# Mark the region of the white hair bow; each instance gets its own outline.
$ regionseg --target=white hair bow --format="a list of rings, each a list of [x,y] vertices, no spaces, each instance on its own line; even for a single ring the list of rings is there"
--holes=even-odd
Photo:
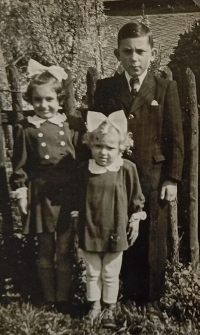
[[[66,73],[62,67],[56,66],[55,65],[48,67],[44,66],[38,62],[32,59],[30,59],[28,65],[28,72],[30,77],[32,77],[37,74],[41,73],[45,71],[49,72],[52,75],[60,82],[63,80],[66,80],[68,77],[67,73]]]
[[[120,110],[112,113],[107,117],[103,114],[99,112],[88,111],[87,118],[87,127],[89,132],[91,132],[98,128],[104,121],[108,121],[111,124],[122,133],[126,133],[127,131],[127,120],[123,110]]]

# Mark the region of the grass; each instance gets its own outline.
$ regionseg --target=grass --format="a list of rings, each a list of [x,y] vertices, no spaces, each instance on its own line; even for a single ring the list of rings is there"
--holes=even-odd
[[[85,313],[83,296],[85,292],[84,288],[85,284],[80,270],[75,274],[80,277],[76,284],[76,290],[74,299],[72,299],[73,307],[71,315],[66,315],[56,312],[48,312],[42,307],[37,307],[29,301],[24,302],[19,294],[14,294],[11,280],[6,280],[7,287],[4,293],[4,303],[7,296],[7,303],[0,304],[0,334],[5,335],[89,335],[93,335],[97,334],[101,335],[115,335],[119,334],[128,335],[132,334],[155,335],[200,335],[200,278],[192,271],[191,267],[180,264],[173,266],[169,264],[167,268],[166,279],[166,292],[161,302],[161,308],[163,317],[161,321],[149,319],[144,309],[135,305],[135,303],[130,301],[125,305],[120,302],[117,303],[116,314],[117,327],[115,330],[102,328],[101,324],[98,320],[92,327]]]

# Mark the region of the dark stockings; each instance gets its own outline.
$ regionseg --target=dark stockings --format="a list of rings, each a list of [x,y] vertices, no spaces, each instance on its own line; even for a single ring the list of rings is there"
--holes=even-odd
[[[54,233],[43,233],[38,235],[39,246],[38,267],[38,273],[42,286],[44,297],[45,302],[49,301],[53,302],[58,301],[68,301],[68,294],[72,276],[72,267],[73,263],[72,256],[72,246],[73,240],[71,232],[67,230],[67,232],[57,234],[57,241]]]

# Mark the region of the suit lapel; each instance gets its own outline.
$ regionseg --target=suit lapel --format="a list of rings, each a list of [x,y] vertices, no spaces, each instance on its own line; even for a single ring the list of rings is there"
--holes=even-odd
[[[154,77],[154,75],[150,72],[148,72],[142,84],[130,109],[129,112],[132,113],[143,105],[146,104],[150,105],[153,100],[155,99],[156,89],[156,83]]]
[[[123,107],[124,111],[128,111],[130,108],[132,102],[132,98],[130,92],[126,77],[124,71],[122,74],[118,75],[117,76],[116,87],[115,91],[117,100],[119,100]]]

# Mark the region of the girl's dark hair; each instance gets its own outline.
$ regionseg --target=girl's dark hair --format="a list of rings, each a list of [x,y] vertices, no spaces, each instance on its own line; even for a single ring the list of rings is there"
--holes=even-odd
[[[139,37],[148,36],[149,40],[150,47],[153,48],[153,35],[150,29],[144,24],[140,22],[130,22],[122,26],[118,33],[118,48],[120,45],[121,40],[128,38],[135,38]]]
[[[23,95],[24,100],[31,104],[32,104],[32,95],[33,89],[37,86],[47,84],[52,85],[50,86],[54,89],[58,96],[58,101],[60,102],[61,97],[62,93],[62,83],[51,74],[47,71],[45,71],[38,74],[35,74],[31,79],[26,91]]]

